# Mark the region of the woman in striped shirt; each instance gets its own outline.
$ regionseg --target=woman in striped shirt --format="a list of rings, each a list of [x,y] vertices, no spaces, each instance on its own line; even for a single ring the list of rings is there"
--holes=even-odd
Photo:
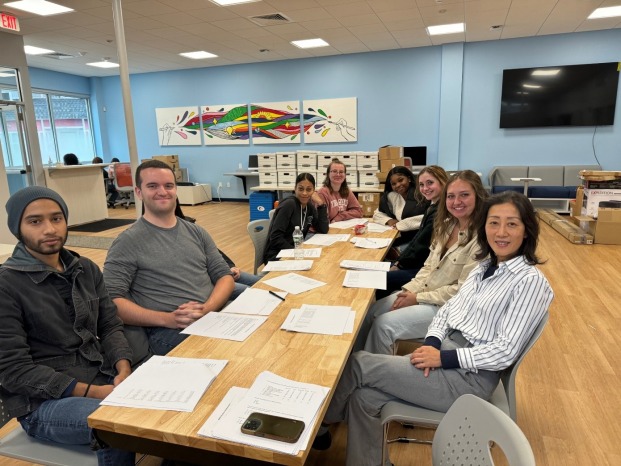
[[[446,411],[459,396],[469,393],[488,400],[498,384],[500,373],[517,359],[550,305],[553,293],[547,280],[535,266],[539,261],[535,253],[539,230],[537,219],[530,201],[520,193],[506,192],[491,197],[486,201],[478,227],[479,259],[486,258],[470,274],[458,293],[439,310],[429,327],[424,344],[410,355],[396,356],[358,352],[353,355],[344,371],[324,420],[328,423],[348,421],[347,465],[376,466],[381,464],[383,431],[379,415],[383,405],[392,400],[401,400],[435,410]],[[329,432],[324,424],[314,445],[329,446]]]

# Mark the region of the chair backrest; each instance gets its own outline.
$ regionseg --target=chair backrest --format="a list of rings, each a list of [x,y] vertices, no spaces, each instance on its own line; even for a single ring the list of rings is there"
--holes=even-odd
[[[133,183],[132,176],[131,165],[127,163],[117,163],[114,170],[114,179],[115,187],[120,191],[128,191],[133,190]]]
[[[259,267],[263,261],[263,254],[268,235],[269,229],[270,219],[260,219],[249,222],[247,226],[247,230],[250,237],[253,242],[255,250],[254,272],[255,276]]]
[[[529,351],[540,337],[549,319],[549,312],[546,311],[544,315],[533,332],[533,334],[517,359],[512,365],[501,373],[501,381],[506,395],[511,419],[517,422],[516,392],[515,383],[518,368]]]
[[[432,448],[432,462],[434,466],[464,464],[474,464],[482,466],[493,466],[490,449],[490,442],[493,442],[503,450],[510,466],[535,466],[535,458],[531,447],[527,439],[515,422],[499,409],[487,402],[473,395],[467,394],[457,399],[446,414],[438,427],[434,436]]]

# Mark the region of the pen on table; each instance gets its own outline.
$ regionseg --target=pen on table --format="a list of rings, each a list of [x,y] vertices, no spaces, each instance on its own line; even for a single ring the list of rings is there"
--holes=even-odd
[[[276,293],[270,290],[268,290],[268,293],[274,296],[283,301],[285,301],[285,298],[284,298]]]

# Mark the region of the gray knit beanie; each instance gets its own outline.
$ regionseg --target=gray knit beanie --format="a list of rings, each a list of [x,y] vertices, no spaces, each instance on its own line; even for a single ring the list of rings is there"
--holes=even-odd
[[[8,229],[20,240],[19,229],[23,213],[27,206],[34,201],[40,199],[50,199],[56,202],[60,207],[67,222],[68,218],[68,209],[66,204],[60,195],[54,191],[46,187],[38,186],[29,186],[18,191],[10,197],[6,204],[7,218]]]

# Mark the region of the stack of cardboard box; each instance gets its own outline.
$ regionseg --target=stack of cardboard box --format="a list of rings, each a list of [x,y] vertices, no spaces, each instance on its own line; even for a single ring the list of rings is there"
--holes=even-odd
[[[180,169],[179,163],[179,159],[178,155],[158,155],[152,157],[152,159],[161,161],[169,165],[172,169],[175,175],[176,182],[183,181],[182,173]]]
[[[363,217],[367,218],[372,217],[375,211],[379,206],[379,202],[381,193],[358,193],[358,200],[362,208],[363,213]]]
[[[404,148],[400,146],[384,146],[379,149],[379,165],[380,171],[377,176],[378,176],[380,183],[391,182],[386,179],[389,171],[396,166],[405,166],[405,160],[403,156]]]
[[[576,201],[572,206],[572,222],[579,226],[593,236],[595,243],[617,245],[621,244],[621,171],[600,171],[584,170],[580,172],[583,185],[578,188]]]

